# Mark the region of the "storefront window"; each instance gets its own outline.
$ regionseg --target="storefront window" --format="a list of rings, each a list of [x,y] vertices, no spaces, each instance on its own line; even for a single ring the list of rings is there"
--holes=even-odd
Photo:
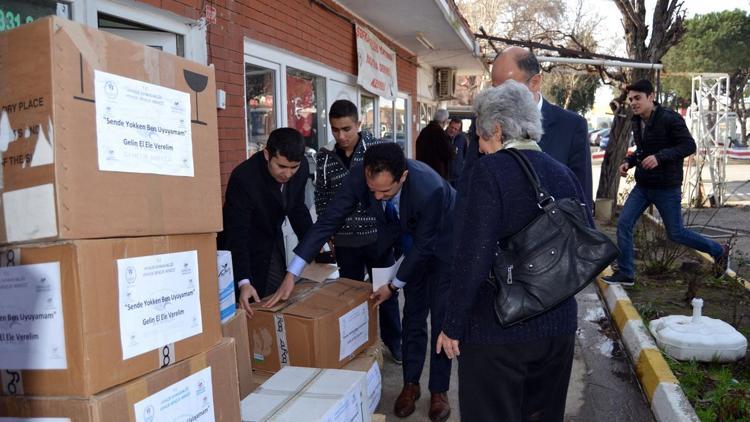
[[[303,135],[307,147],[316,150],[327,143],[326,139],[326,107],[325,78],[320,77],[313,74],[287,67],[287,110],[288,126],[296,129]]]
[[[267,69],[246,63],[246,82],[247,116],[248,137],[247,142],[248,157],[263,149],[270,133],[276,128],[276,111],[275,74],[273,70]]]
[[[426,126],[431,121],[436,110],[434,105],[420,102],[419,105],[419,121],[417,122],[418,126],[418,130],[420,130]]]
[[[408,120],[406,106],[406,100],[402,98],[398,98],[395,102],[395,140],[406,154],[407,153],[406,146],[407,130]]]
[[[393,110],[393,101],[385,98],[381,97],[379,101],[379,116],[380,130],[379,134],[381,138],[389,140],[394,140]]]
[[[361,105],[360,114],[361,126],[360,130],[363,132],[367,132],[371,134],[376,134],[374,126],[375,122],[374,121],[375,99],[373,97],[362,95],[360,101]]]

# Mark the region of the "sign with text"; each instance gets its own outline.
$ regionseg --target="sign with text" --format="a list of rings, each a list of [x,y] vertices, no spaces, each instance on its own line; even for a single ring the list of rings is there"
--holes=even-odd
[[[364,302],[342,316],[339,319],[340,343],[339,360],[342,360],[349,356],[361,346],[369,341],[369,323],[368,302]]]
[[[194,177],[194,164],[192,146],[190,96],[188,93],[96,70],[95,75],[96,121],[99,170],[104,171],[143,173]]]
[[[211,367],[208,367],[181,380],[134,404],[135,422],[143,422],[174,421],[210,422],[215,420]]]
[[[372,32],[361,26],[356,25],[356,37],[358,61],[358,84],[367,90],[373,93],[392,100],[396,99],[398,92],[396,64],[396,53],[373,34]]]
[[[26,369],[43,370],[67,368],[59,262],[13,266],[0,268],[0,369]]]
[[[202,329],[202,321],[199,286],[198,260],[197,251],[173,253],[122,259],[117,260],[118,275],[120,331],[123,359],[130,358],[201,333]]]

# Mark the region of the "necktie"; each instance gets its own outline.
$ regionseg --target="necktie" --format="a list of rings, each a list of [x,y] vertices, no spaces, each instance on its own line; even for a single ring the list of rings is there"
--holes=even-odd
[[[396,246],[396,254],[399,255],[401,254],[406,255],[413,245],[413,238],[411,234],[402,230]],[[386,221],[400,226],[400,220],[398,211],[394,203],[390,201],[386,201],[385,209]]]
[[[387,222],[392,223],[400,224],[400,222],[397,209],[396,208],[392,201],[388,200],[385,206],[385,213]]]

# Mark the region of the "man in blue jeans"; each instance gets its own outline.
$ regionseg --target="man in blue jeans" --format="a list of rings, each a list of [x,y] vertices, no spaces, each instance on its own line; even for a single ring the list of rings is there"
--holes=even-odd
[[[605,283],[632,286],[635,282],[635,276],[633,244],[633,230],[636,222],[649,205],[654,204],[658,210],[666,228],[668,237],[672,241],[709,254],[714,258],[717,276],[725,272],[728,264],[729,248],[688,229],[683,226],[681,206],[681,186],[683,178],[683,159],[696,151],[696,145],[682,118],[678,113],[664,108],[654,101],[654,88],[649,80],[641,80],[627,86],[627,97],[634,114],[632,126],[636,149],[635,154],[628,156],[618,169],[624,178],[630,168],[636,167],[635,176],[636,184],[625,202],[618,221],[617,236],[620,253],[618,260],[618,270],[612,275],[604,278]]]

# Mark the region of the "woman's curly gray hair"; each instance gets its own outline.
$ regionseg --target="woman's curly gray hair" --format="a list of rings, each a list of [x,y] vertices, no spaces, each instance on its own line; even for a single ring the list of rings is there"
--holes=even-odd
[[[495,132],[495,125],[499,124],[502,130],[503,140],[520,139],[538,142],[542,138],[543,130],[541,120],[541,113],[531,93],[526,86],[513,80],[509,80],[498,86],[486,89],[476,96],[474,102],[474,110],[477,116],[476,121],[477,132],[480,136],[489,137]]]

